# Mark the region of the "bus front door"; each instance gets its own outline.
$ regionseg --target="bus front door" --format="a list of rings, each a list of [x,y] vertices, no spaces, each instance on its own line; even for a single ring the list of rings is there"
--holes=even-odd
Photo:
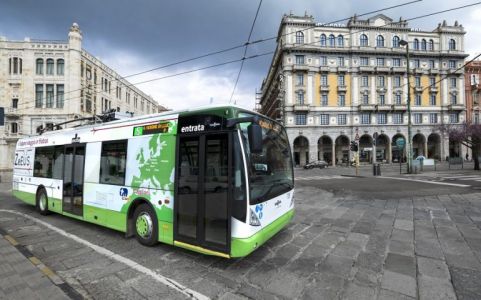
[[[80,144],[78,145],[73,145],[65,146],[65,151],[63,179],[63,195],[62,208],[64,212],[66,212],[81,216],[83,215],[83,188],[84,172],[85,150],[85,144]]]
[[[174,203],[175,216],[174,225],[174,241],[226,254],[230,254],[230,217],[229,198],[231,151],[230,135],[226,133],[179,137],[177,169],[176,175],[177,193]]]

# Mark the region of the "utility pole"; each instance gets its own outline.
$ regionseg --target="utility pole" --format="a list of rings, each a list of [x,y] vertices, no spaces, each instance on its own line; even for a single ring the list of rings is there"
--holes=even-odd
[[[412,172],[412,131],[411,108],[411,96],[410,73],[410,61],[409,48],[409,44],[406,40],[402,40],[398,43],[402,46],[406,46],[407,72],[407,87],[408,91],[407,98],[407,102],[408,124],[408,130],[407,153],[407,159],[408,173],[411,174]]]

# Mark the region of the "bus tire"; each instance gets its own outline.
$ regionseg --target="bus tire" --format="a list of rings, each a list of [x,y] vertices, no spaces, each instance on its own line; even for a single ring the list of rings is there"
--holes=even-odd
[[[155,245],[158,241],[158,223],[156,215],[154,211],[151,206],[145,203],[141,203],[135,210],[132,221],[135,234],[137,241],[143,245],[147,246],[151,246]]]
[[[41,215],[47,215],[49,214],[48,205],[48,197],[46,192],[45,189],[41,188],[37,193],[36,201],[37,207],[38,210]]]

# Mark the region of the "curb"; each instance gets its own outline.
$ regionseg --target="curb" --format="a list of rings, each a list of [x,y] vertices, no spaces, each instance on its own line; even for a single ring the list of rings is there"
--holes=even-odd
[[[44,264],[41,260],[34,256],[32,252],[25,246],[20,244],[10,235],[1,228],[0,229],[0,238],[4,237],[3,238],[9,242],[12,246],[16,248],[19,253],[20,253],[27,259],[45,275],[49,278],[52,283],[63,291],[66,295],[72,299],[84,299],[84,297],[80,294],[71,286],[67,283],[62,280],[56,273]]]

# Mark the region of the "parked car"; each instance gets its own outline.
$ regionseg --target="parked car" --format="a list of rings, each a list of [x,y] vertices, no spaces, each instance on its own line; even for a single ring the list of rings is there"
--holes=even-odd
[[[318,160],[320,161],[314,161],[309,163],[305,165],[304,164],[304,169],[323,168],[324,168],[328,167],[328,163],[322,160]]]

